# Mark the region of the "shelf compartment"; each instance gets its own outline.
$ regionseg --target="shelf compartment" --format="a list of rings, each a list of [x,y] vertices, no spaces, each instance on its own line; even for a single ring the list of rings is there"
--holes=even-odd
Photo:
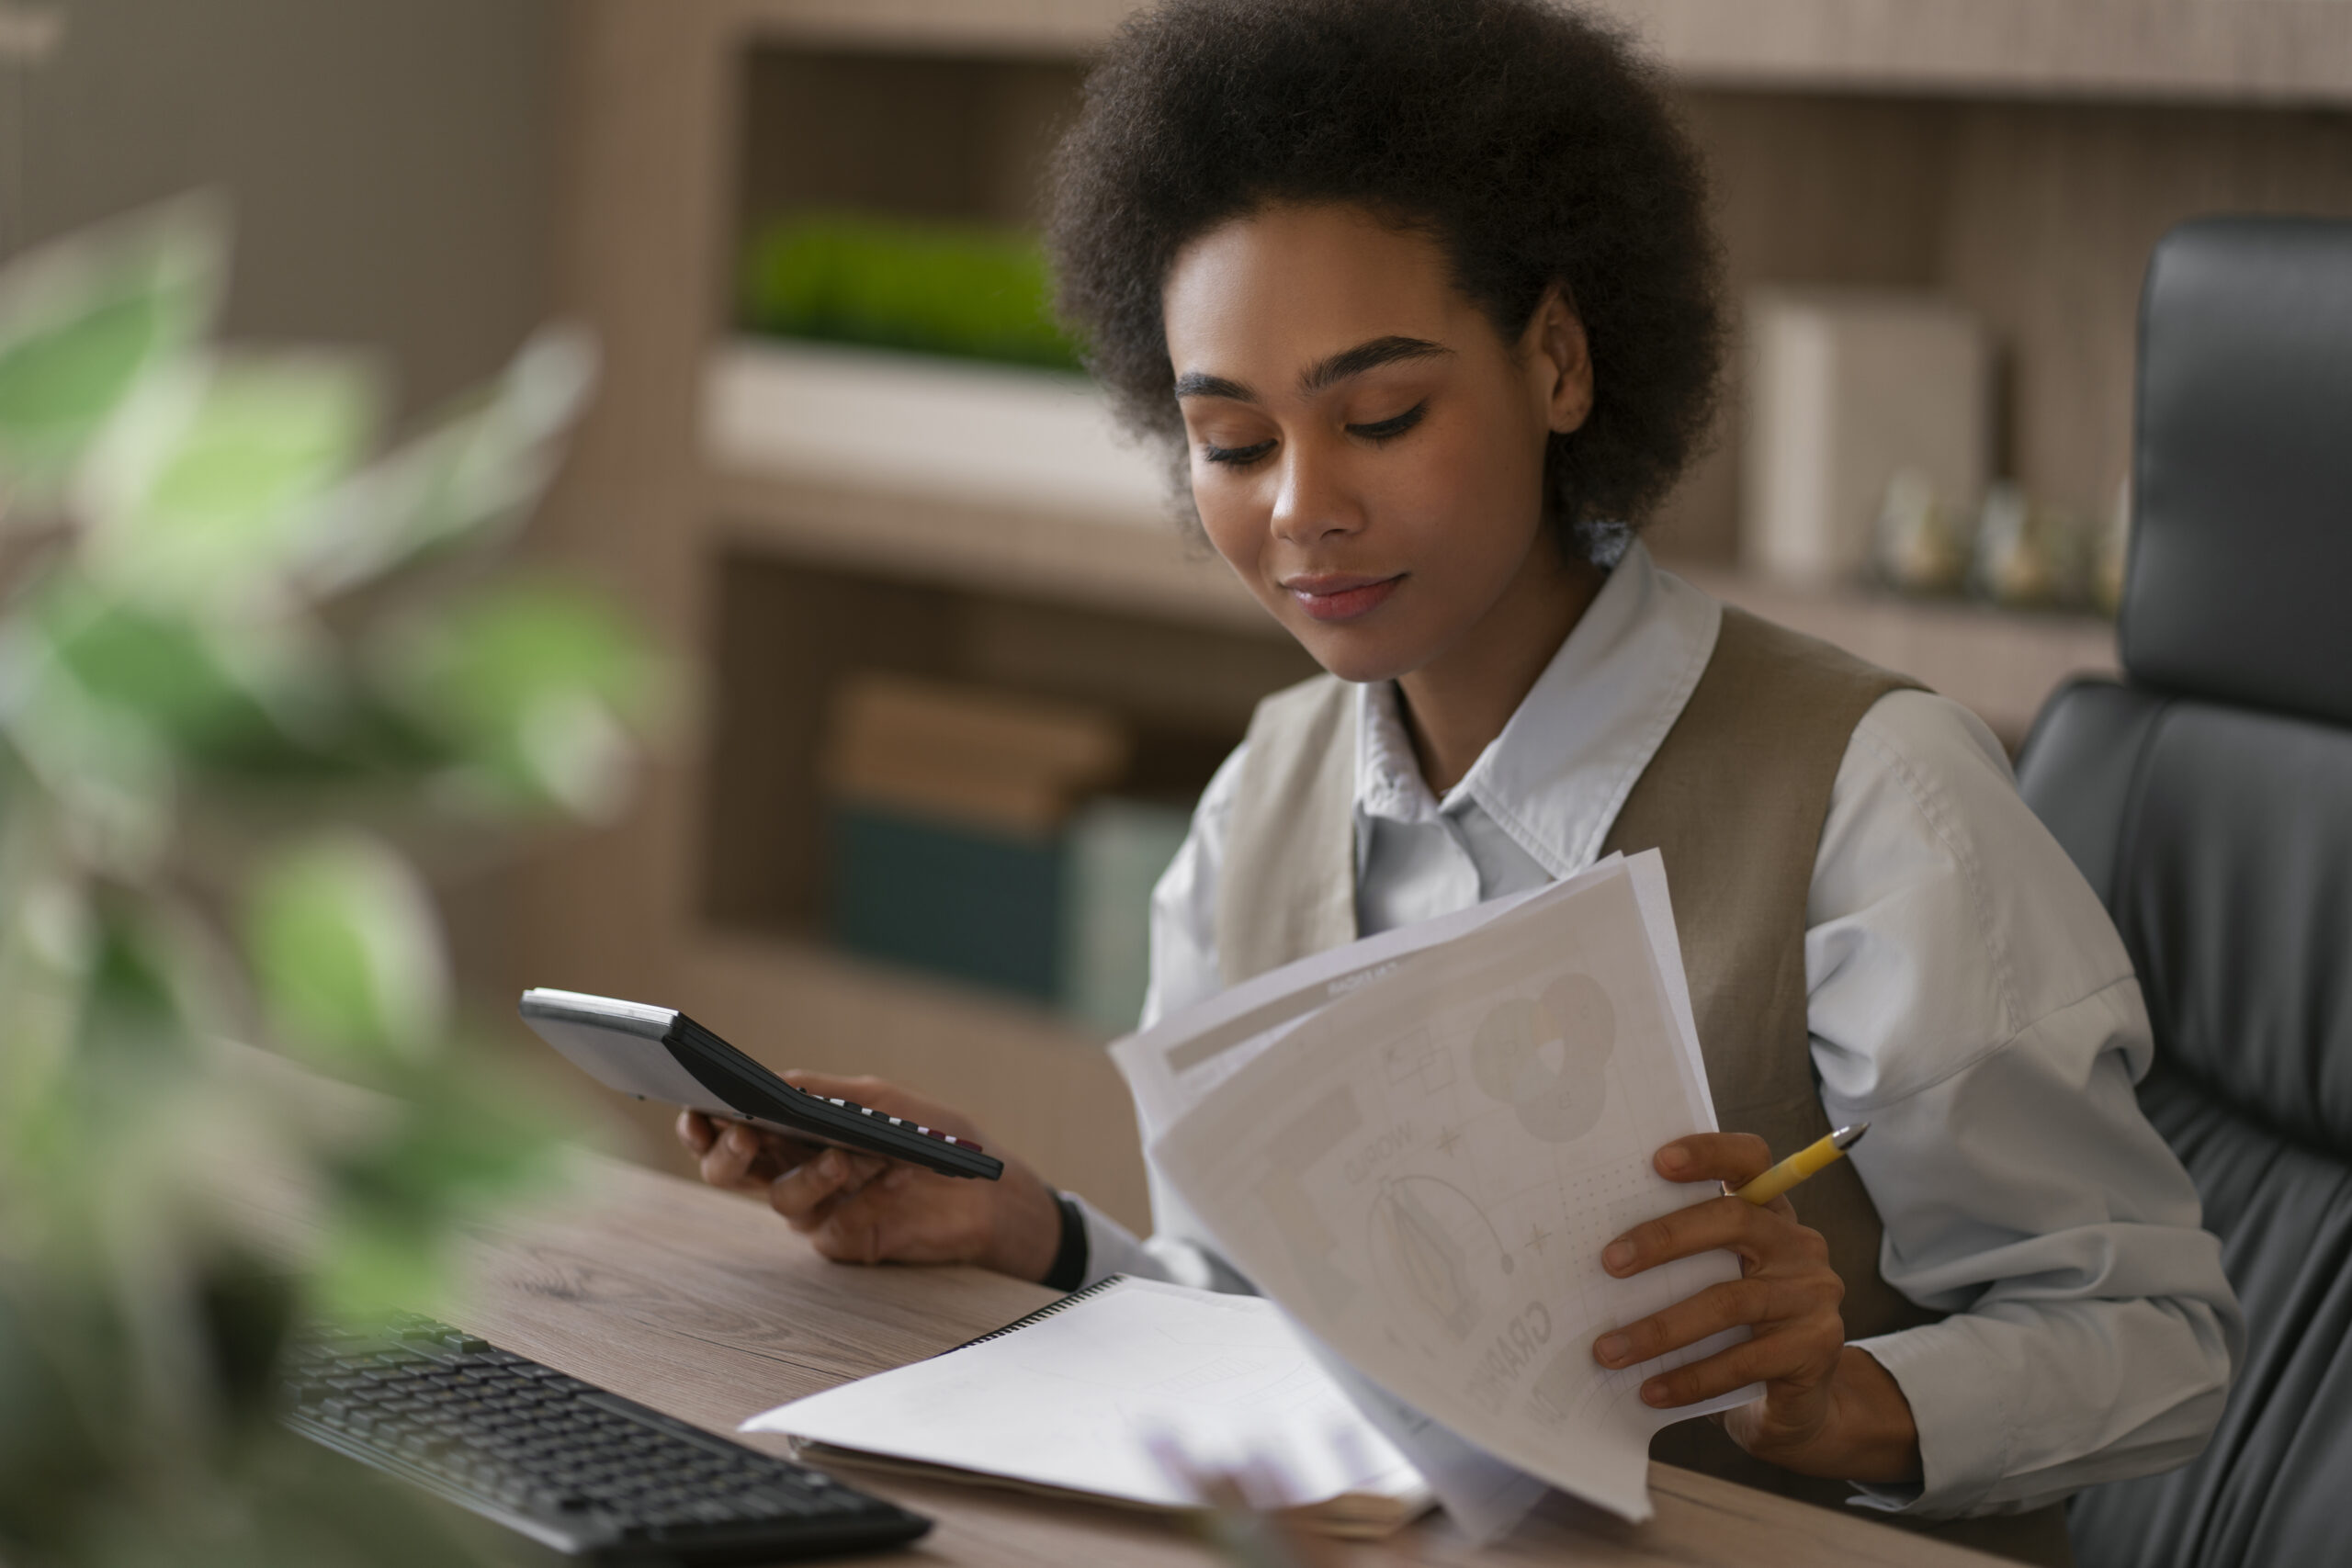
[[[963,51],[895,33],[866,39],[817,29],[756,37],[728,60],[739,92],[733,196],[737,230],[781,213],[828,209],[1029,228],[1039,219],[1039,171],[1060,130],[1074,118],[1080,101],[1083,68],[1070,53],[1048,44],[1031,50]],[[947,23],[960,7],[925,0],[936,21]]]
[[[1134,745],[1115,793],[1188,806],[1244,731],[1257,699],[1313,672],[1314,663],[1292,642],[1153,617],[824,567],[741,550],[723,555],[712,569],[709,735],[695,906],[703,917],[734,927],[807,935],[820,928],[831,874],[819,760],[838,689],[855,676],[888,672],[1085,706],[1114,718]]]

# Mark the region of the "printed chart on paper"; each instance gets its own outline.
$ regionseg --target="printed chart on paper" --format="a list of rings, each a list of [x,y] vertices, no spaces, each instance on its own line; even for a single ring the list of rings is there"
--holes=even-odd
[[[1597,1336],[1737,1273],[1722,1253],[1617,1281],[1599,1267],[1603,1246],[1631,1226],[1704,1196],[1655,1176],[1650,1156],[1668,1139],[1714,1126],[1694,1047],[1678,1025],[1657,951],[1627,873],[1561,898],[1497,920],[1312,1013],[1202,1100],[1154,1145],[1160,1167],[1235,1265],[1364,1374],[1498,1457],[1631,1517],[1646,1516],[1646,1438],[1664,1420],[1638,1399],[1639,1383],[1663,1367],[1720,1348],[1714,1341],[1673,1359],[1611,1373],[1590,1358]]]

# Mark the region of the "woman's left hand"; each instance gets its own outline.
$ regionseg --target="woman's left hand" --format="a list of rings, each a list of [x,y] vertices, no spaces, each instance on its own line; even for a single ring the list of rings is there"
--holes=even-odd
[[[1760,1382],[1766,1397],[1717,1416],[1729,1435],[1752,1455],[1799,1472],[1868,1483],[1896,1483],[1920,1478],[1916,1425],[1898,1384],[1866,1351],[1847,1345],[1839,1308],[1845,1286],[1829,1265],[1824,1237],[1801,1224],[1785,1196],[1760,1207],[1724,1194],[1636,1226],[1604,1248],[1602,1265],[1614,1277],[1628,1278],[1671,1260],[1721,1248],[1741,1258],[1742,1278],[1713,1285],[1669,1308],[1600,1337],[1593,1355],[1605,1367],[1632,1367],[1742,1325],[1753,1330],[1748,1340],[1648,1379],[1641,1390],[1645,1402],[1657,1407],[1684,1406]],[[1710,1134],[1679,1139],[1657,1151],[1655,1168],[1670,1181],[1741,1186],[1772,1164],[1768,1145],[1751,1134]]]

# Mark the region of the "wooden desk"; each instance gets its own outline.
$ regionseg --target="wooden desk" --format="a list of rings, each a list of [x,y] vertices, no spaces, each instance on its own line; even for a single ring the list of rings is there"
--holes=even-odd
[[[579,1198],[535,1215],[482,1228],[469,1247],[467,1292],[447,1315],[487,1338],[714,1431],[731,1434],[739,1421],[775,1404],[937,1352],[1032,1311],[1055,1292],[974,1269],[850,1268],[825,1262],[757,1202],[616,1162],[594,1160]],[[1555,1563],[1792,1568],[1800,1564],[1938,1568],[1998,1561],[1865,1521],[1792,1503],[1669,1466],[1653,1470],[1657,1517],[1637,1528],[1555,1495],[1503,1546],[1476,1551],[1436,1516],[1383,1542],[1348,1544],[1339,1555],[1349,1565]],[[1165,1517],[957,1484],[843,1470],[843,1478],[932,1517],[936,1528],[911,1549],[871,1561],[1030,1568],[1039,1564],[1205,1564],[1216,1559]],[[752,1436],[751,1444],[784,1452],[783,1438]]]

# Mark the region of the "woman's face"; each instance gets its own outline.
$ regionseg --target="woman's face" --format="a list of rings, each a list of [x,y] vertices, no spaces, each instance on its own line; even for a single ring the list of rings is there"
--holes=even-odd
[[[1501,604],[1558,577],[1563,563],[1543,513],[1543,466],[1548,434],[1579,426],[1590,410],[1591,384],[1581,326],[1558,295],[1548,296],[1518,342],[1507,341],[1453,281],[1437,243],[1346,206],[1276,206],[1209,231],[1180,252],[1162,293],[1167,339],[1187,434],[1193,498],[1212,545],[1274,615],[1330,672],[1357,682],[1411,675],[1473,642]]]

